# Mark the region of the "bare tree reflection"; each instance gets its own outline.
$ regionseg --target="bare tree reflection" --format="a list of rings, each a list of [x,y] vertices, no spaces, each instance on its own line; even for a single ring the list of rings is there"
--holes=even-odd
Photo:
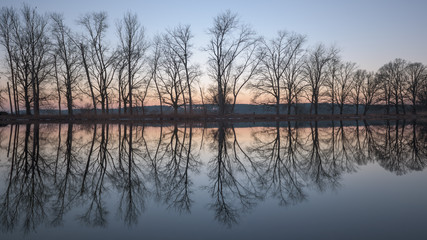
[[[0,212],[1,222],[1,226],[3,226],[5,230],[13,230],[18,221],[16,210],[18,209],[14,208],[15,203],[13,196],[14,192],[13,187],[13,183],[15,171],[15,166],[17,161],[16,157],[17,157],[19,125],[12,125],[10,128],[10,135],[8,147],[8,152],[7,156],[9,159],[9,155],[12,138],[12,130],[14,133],[12,149],[11,162],[10,170],[8,176],[8,182],[7,187],[4,194],[1,199],[1,207]]]
[[[228,128],[221,121],[217,130],[213,132],[214,143],[212,147],[216,148],[216,153],[214,158],[209,161],[209,171],[208,175],[211,181],[209,192],[214,201],[208,206],[215,211],[215,219],[229,227],[238,222],[241,213],[245,213],[249,210],[262,198],[262,194],[258,192],[256,181],[259,177],[255,171],[250,170],[251,165],[245,164],[238,155],[242,155],[248,160],[248,155],[240,148],[236,150],[238,140],[237,139],[233,127]]]
[[[413,138],[408,141],[408,146],[410,147],[410,151],[409,155],[406,159],[408,160],[408,164],[412,170],[419,171],[423,170],[426,166],[427,162],[427,148],[425,139],[423,139],[421,134],[417,134],[416,124],[415,121],[412,125],[412,137]]]
[[[85,210],[83,214],[78,217],[78,219],[87,225],[94,226],[100,226],[102,227],[106,225],[106,219],[108,212],[105,206],[105,203],[102,199],[103,194],[106,189],[104,182],[107,171],[107,165],[111,157],[108,147],[109,133],[109,124],[102,124],[101,129],[101,134],[98,146],[95,147],[94,151],[98,151],[98,152],[94,159],[88,159],[88,170],[86,174],[90,174],[85,178],[90,177],[86,180],[90,182],[85,188],[81,188],[85,190],[83,197],[83,201],[89,203]]]
[[[184,212],[189,213],[193,200],[191,200],[191,186],[194,184],[189,175],[190,171],[196,172],[199,165],[199,163],[195,158],[195,156],[192,151],[193,128],[191,124],[188,128],[186,123],[183,130],[179,130],[177,124],[175,124],[171,133],[169,144],[166,147],[166,159],[171,159],[165,162],[164,170],[165,174],[164,191],[164,200],[166,204],[180,212]]]
[[[134,130],[133,125],[124,125],[123,137],[121,134],[121,126],[119,126],[119,151],[118,166],[114,166],[115,172],[113,176],[113,181],[120,192],[119,212],[127,225],[134,225],[138,223],[138,218],[145,207],[145,200],[147,189],[144,182],[141,178],[142,173],[141,164],[137,164],[136,159],[136,155],[142,158],[146,158],[139,153],[139,150],[134,148],[134,135],[136,136],[137,129]]]
[[[35,124],[31,136],[31,125],[27,124],[25,130],[25,135],[22,146],[19,142],[14,146],[13,155],[11,162],[11,168],[6,192],[2,197],[2,202],[1,217],[3,225],[7,230],[12,230],[19,225],[22,216],[22,228],[24,232],[35,230],[37,226],[43,222],[47,215],[45,209],[45,205],[49,196],[49,190],[46,181],[49,178],[46,176],[49,169],[40,154],[39,137],[39,124]],[[15,136],[19,137],[18,128],[15,128]]]
[[[67,134],[64,154],[62,158],[57,157],[55,165],[54,176],[54,193],[53,197],[56,198],[53,203],[52,208],[53,213],[53,218],[51,222],[54,225],[62,225],[64,216],[70,209],[75,199],[79,197],[80,191],[79,187],[80,179],[80,162],[73,146],[73,142],[78,144],[80,141],[73,139],[73,124],[68,124]],[[60,143],[61,127],[59,127],[59,135],[58,149],[60,149]]]
[[[276,128],[268,128],[256,133],[255,136],[254,146],[252,150],[256,155],[258,161],[262,163],[263,168],[262,181],[263,188],[279,199],[281,205],[295,204],[306,199],[306,195],[304,192],[304,188],[306,184],[299,159],[301,147],[298,137],[298,127],[293,128],[289,122],[286,128],[279,126],[279,122],[276,123]],[[272,140],[267,136],[274,136]]]
[[[407,124],[403,121],[388,122],[384,125],[371,125],[365,121],[362,127],[358,121],[347,126],[345,122],[333,122],[327,127],[319,126],[319,122],[312,122],[308,128],[289,122],[285,128],[278,121],[275,127],[237,128],[220,122],[218,128],[197,129],[191,122],[157,127],[133,125],[83,125],[71,124],[50,125],[40,124],[15,125],[1,129],[0,154],[6,159],[0,159],[3,172],[3,184],[0,199],[0,228],[5,231],[20,231],[27,232],[36,230],[40,224],[62,225],[71,214],[84,224],[90,226],[105,227],[111,217],[110,212],[116,211],[126,225],[136,225],[144,211],[148,201],[152,200],[180,213],[190,213],[196,198],[196,192],[206,190],[211,198],[208,207],[214,212],[216,220],[229,228],[266,196],[278,199],[280,205],[298,204],[306,199],[311,187],[320,191],[337,189],[344,173],[357,171],[358,166],[376,162],[385,169],[399,175],[414,171],[423,171],[427,165],[426,127],[415,123]],[[195,181],[195,175],[202,170],[203,163],[207,164],[208,185]],[[210,156],[207,163],[203,159],[206,154]]]
[[[140,147],[141,151],[145,151],[147,158],[147,167],[149,170],[148,177],[153,183],[154,192],[154,196],[156,201],[160,201],[162,197],[162,179],[161,166],[162,160],[166,158],[167,151],[165,146],[166,144],[164,139],[163,124],[158,128],[160,129],[159,134],[157,140],[154,140],[152,146],[143,133],[141,136],[141,141],[142,146]]]
[[[366,165],[370,160],[370,158],[366,151],[368,148],[366,140],[365,134],[363,134],[364,130],[364,128],[361,129],[359,121],[360,120],[356,120],[356,128],[353,134],[352,133],[352,137],[355,137],[354,149],[352,153],[355,161],[355,164],[362,165]]]
[[[339,170],[338,166],[335,161],[336,159],[332,158],[327,154],[328,150],[327,144],[328,140],[326,140],[330,135],[324,128],[321,139],[319,136],[321,133],[319,133],[318,123],[317,120],[314,124],[310,123],[310,135],[308,140],[307,152],[302,160],[304,169],[313,186],[317,188],[318,190],[323,191],[330,187],[333,189],[339,186],[339,182],[341,174]],[[326,146],[322,150],[320,143]]]

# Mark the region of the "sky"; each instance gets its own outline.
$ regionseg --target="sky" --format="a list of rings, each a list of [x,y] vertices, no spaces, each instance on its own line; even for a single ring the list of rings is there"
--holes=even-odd
[[[209,39],[207,31],[216,15],[227,10],[237,13],[241,22],[251,25],[258,34],[268,39],[273,38],[279,30],[291,31],[305,35],[307,39],[306,47],[321,43],[328,45],[334,45],[340,49],[343,60],[355,62],[359,68],[371,71],[375,71],[386,63],[396,58],[401,58],[414,62],[421,62],[427,65],[427,15],[425,11],[427,7],[427,0],[359,0],[355,1],[345,0],[304,0],[294,1],[278,0],[246,1],[218,0],[214,1],[192,0],[182,0],[178,1],[166,0],[147,1],[141,0],[46,0],[0,0],[0,6],[12,6],[19,8],[25,3],[38,9],[42,13],[58,12],[64,14],[65,19],[72,28],[78,30],[76,19],[86,13],[96,11],[104,11],[108,13],[110,27],[108,35],[112,44],[117,40],[115,32],[115,22],[129,11],[137,14],[149,37],[181,24],[190,24],[194,37],[195,54],[193,60],[202,66],[202,71],[208,57],[201,49],[207,45]]]
[[[268,39],[274,37],[279,30],[293,31],[307,36],[307,46],[322,42],[329,46],[333,44],[340,48],[343,60],[356,62],[360,68],[374,71],[386,63],[396,58],[403,58],[413,62],[418,61],[427,64],[427,15],[425,11],[427,7],[427,0],[361,0],[353,1],[311,0],[288,1],[282,0],[244,1],[220,0],[212,1],[194,0],[186,1],[158,0],[154,1],[98,0],[1,0],[0,6],[10,6],[21,7],[24,3],[36,7],[41,12],[58,12],[63,13],[70,26],[76,26],[75,21],[84,13],[96,11],[106,11],[109,16],[111,42],[116,40],[114,26],[116,20],[121,18],[127,11],[136,12],[150,37],[178,24],[190,24],[194,35],[194,44],[199,51],[208,43],[207,31],[216,15],[228,9],[238,14],[242,22],[249,24],[261,35]],[[205,61],[199,53],[197,61]]]

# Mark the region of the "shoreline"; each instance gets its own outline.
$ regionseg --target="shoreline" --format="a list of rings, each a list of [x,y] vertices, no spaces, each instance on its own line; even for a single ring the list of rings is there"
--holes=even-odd
[[[187,114],[148,114],[144,115],[108,114],[79,114],[71,116],[67,115],[39,115],[38,117],[31,115],[0,115],[0,124],[10,124],[41,123],[104,123],[147,123],[170,122],[204,122],[208,123],[219,122],[275,122],[322,121],[335,121],[378,120],[394,120],[427,121],[427,113],[423,113],[416,114],[398,114],[369,114],[365,115],[347,114],[338,114],[334,115],[328,114],[302,114],[294,115],[282,114],[278,115],[274,114],[227,114],[223,116],[215,114],[195,114],[191,115]]]

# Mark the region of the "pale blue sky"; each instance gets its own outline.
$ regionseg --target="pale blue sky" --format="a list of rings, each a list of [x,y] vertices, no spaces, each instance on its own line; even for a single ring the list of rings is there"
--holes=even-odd
[[[133,1],[121,0],[117,1],[99,0],[34,0],[30,1],[12,0],[0,0],[0,6],[14,6],[19,8],[24,1],[31,6],[35,6],[42,12],[62,12],[70,25],[75,25],[75,20],[84,13],[94,11],[106,11],[109,15],[111,41],[115,40],[115,35],[114,23],[127,11],[136,12],[150,37],[180,23],[185,24],[191,24],[194,37],[195,46],[199,49],[206,45],[208,41],[206,31],[212,23],[212,18],[222,11],[229,9],[239,14],[241,20],[253,26],[258,33],[267,38],[274,37],[278,30],[285,30],[292,31],[306,35],[308,40],[307,45],[311,45],[322,42],[328,45],[334,44],[342,50],[342,56],[344,60],[356,62],[361,69],[376,70],[385,63],[398,57],[413,61],[420,61],[427,65],[427,1],[423,0],[399,1],[394,0],[322,1],[309,0],[291,1],[266,0],[260,1],[200,1],[168,1],[164,0],[150,1]],[[200,53],[196,55],[198,62],[203,65],[206,58],[205,54]]]

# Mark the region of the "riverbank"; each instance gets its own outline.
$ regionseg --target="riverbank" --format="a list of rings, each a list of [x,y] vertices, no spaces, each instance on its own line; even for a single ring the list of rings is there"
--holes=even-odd
[[[100,123],[104,122],[113,123],[146,123],[169,122],[261,122],[294,121],[330,121],[369,120],[408,120],[427,121],[427,113],[423,112],[418,114],[370,114],[366,115],[346,114],[339,115],[323,114],[313,115],[315,114],[303,114],[293,115],[283,114],[279,115],[271,114],[229,114],[225,115],[209,114],[162,114],[131,115],[119,114],[80,114],[71,116],[67,115],[41,115],[37,116],[29,115],[0,115],[0,122],[3,124],[20,124],[37,122],[44,123]]]

